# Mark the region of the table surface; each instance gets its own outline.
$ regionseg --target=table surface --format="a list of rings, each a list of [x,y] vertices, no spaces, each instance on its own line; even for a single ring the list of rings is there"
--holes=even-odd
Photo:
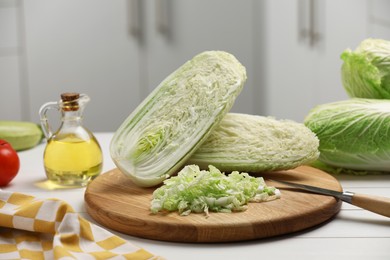
[[[163,256],[167,259],[197,259],[260,259],[264,257],[275,259],[298,259],[302,260],[309,259],[355,259],[390,259],[390,219],[361,209],[343,202],[341,210],[333,219],[319,226],[295,233],[271,238],[240,242],[228,243],[215,243],[201,244],[164,242],[133,237],[110,230],[113,233],[155,254]],[[91,222],[101,226],[89,216],[85,209],[84,200],[85,188],[48,190],[43,188],[39,184],[45,181],[46,177],[43,166],[43,152],[46,144],[45,142],[32,149],[19,152],[21,165],[19,173],[11,183],[2,190],[21,192],[42,198],[57,198],[66,201],[82,216]],[[360,176],[339,175],[335,176],[340,182],[344,189],[352,192],[370,194],[390,197],[390,174],[388,175]],[[113,133],[95,133],[103,151],[104,160],[103,173],[115,168],[109,154],[109,144]]]

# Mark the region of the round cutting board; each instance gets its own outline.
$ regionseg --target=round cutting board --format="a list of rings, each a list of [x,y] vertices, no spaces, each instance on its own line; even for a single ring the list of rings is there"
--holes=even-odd
[[[188,242],[220,242],[248,240],[269,237],[290,233],[315,226],[328,220],[340,210],[341,202],[333,197],[315,194],[287,187],[271,181],[267,181],[267,178],[296,182],[341,191],[341,185],[333,176],[314,168],[306,166],[302,166],[291,170],[258,174],[263,177],[268,185],[278,187],[281,192],[281,198],[273,201],[257,203],[249,203],[247,210],[242,212],[226,213],[210,213],[209,217],[199,213],[192,213],[187,216],[181,216],[176,212],[152,214],[149,209],[153,191],[157,188],[142,188],[137,186],[116,168],[99,176],[88,185],[85,194],[85,202],[87,211],[92,218],[104,226],[126,234],[144,238],[167,241]]]

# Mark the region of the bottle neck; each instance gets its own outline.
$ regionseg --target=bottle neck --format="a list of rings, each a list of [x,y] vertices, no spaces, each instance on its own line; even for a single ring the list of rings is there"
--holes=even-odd
[[[62,124],[71,125],[81,125],[82,123],[82,112],[81,114],[80,110],[74,111],[64,111],[63,109],[62,114]]]

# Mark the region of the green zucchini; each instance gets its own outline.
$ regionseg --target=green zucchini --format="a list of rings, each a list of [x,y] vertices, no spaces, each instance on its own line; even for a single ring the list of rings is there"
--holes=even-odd
[[[18,151],[29,149],[34,147],[40,143],[43,137],[43,133],[39,125],[32,122],[24,121],[0,121],[0,138],[10,143],[13,148]]]

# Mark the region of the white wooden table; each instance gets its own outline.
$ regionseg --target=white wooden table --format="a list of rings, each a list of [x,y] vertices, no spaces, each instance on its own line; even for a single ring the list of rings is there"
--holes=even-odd
[[[151,252],[172,260],[226,259],[242,260],[251,259],[288,259],[311,260],[362,259],[366,260],[385,259],[390,260],[390,219],[358,208],[348,204],[344,203],[339,214],[328,222],[314,228],[296,233],[273,238],[231,243],[203,244],[175,243],[143,239],[126,235],[110,230],[112,232],[131,242],[140,246]],[[97,224],[86,212],[84,205],[84,194],[85,188],[52,190],[41,189],[38,184],[46,180],[43,164],[43,152],[46,144],[43,143],[32,149],[19,152],[21,167],[18,174],[9,186],[3,188],[4,190],[21,192],[43,198],[57,198],[66,201],[81,215],[93,223]],[[356,192],[390,197],[390,174],[379,176],[336,176],[345,190]],[[96,136],[103,150],[104,158],[103,173],[116,167],[109,156],[109,144],[113,133],[97,133]]]

